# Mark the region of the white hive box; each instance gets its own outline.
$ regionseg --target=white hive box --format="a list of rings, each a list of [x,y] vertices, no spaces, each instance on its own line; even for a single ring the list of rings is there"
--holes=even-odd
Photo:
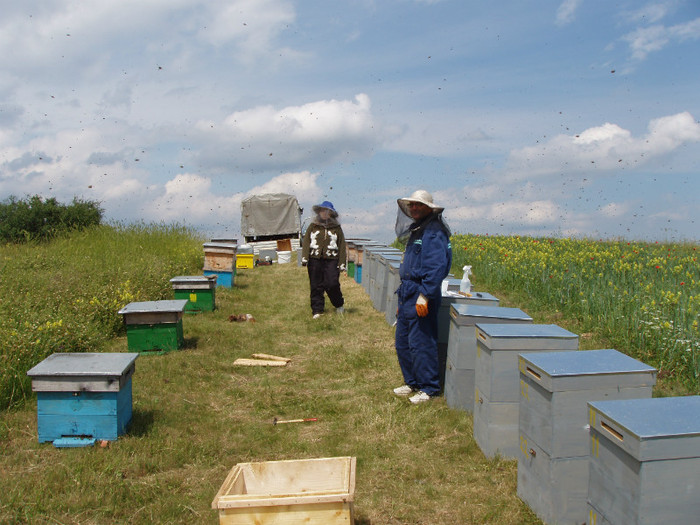
[[[506,457],[517,458],[520,449],[519,442],[519,419],[520,385],[518,362],[519,353],[540,352],[573,351],[578,349],[578,336],[556,325],[530,324],[480,324],[476,325],[477,337],[477,351],[475,379],[474,426],[474,438],[486,456],[492,457],[498,453]]]
[[[532,323],[532,318],[522,310],[515,308],[456,303],[452,303],[450,307],[450,319],[446,363],[444,393],[447,404],[452,408],[470,411],[474,408],[476,354],[477,350],[475,324],[480,323]]]
[[[387,267],[387,277],[386,296],[385,317],[388,324],[393,325],[396,320],[396,313],[398,302],[398,298],[396,292],[400,284],[400,277],[399,273],[400,269],[400,262],[396,261],[389,261]]]
[[[615,525],[687,524],[700,522],[700,396],[602,401],[590,402],[590,462],[588,494],[589,523],[609,523]]]
[[[588,426],[588,402],[598,400],[650,398],[656,379],[656,369],[612,349],[601,350],[531,353],[519,355],[520,389],[521,393],[519,411],[520,452],[518,459],[518,495],[544,522],[575,525],[586,522],[587,515],[589,435]]]

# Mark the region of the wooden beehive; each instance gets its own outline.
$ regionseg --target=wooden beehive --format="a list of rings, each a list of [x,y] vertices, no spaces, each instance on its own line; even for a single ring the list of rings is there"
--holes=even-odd
[[[590,452],[588,493],[589,523],[605,523],[630,525],[675,524],[697,523],[700,515],[700,396],[599,401],[589,402]]]
[[[298,460],[273,461],[252,463],[239,463],[232,469],[212,502],[212,509],[219,509],[219,525],[286,525],[300,523],[308,525],[353,525],[353,504],[355,485],[356,457],[335,457]]]
[[[206,311],[213,311],[215,308],[215,291],[218,276],[214,275],[204,276],[178,276],[170,279],[174,292],[174,299],[184,299],[188,301],[185,307],[185,313],[196,313]]]
[[[26,373],[32,380],[32,390],[37,393],[38,442],[53,442],[56,447],[73,447],[94,444],[95,440],[116,440],[118,436],[124,433],[132,417],[132,378],[135,368],[136,353],[54,353]]]
[[[208,242],[203,244],[204,254],[204,265],[203,269],[206,271],[221,271],[232,272],[236,266],[236,262],[237,244]]]
[[[184,310],[188,301],[183,299],[137,302],[130,303],[118,311],[123,316],[126,327],[128,348],[133,351],[149,351],[158,350],[165,351],[179,349],[184,345],[184,338],[182,320]]]
[[[520,389],[521,393],[519,412],[520,451],[518,458],[517,494],[545,523],[585,523],[587,515],[589,436],[588,427],[588,402],[598,400],[650,398],[656,377],[655,369],[615,350],[607,349],[572,352],[538,352],[519,355]]]
[[[573,351],[578,349],[578,336],[556,325],[548,324],[476,324],[477,351],[475,373],[474,438],[485,455],[492,457],[498,453],[508,458],[518,458],[519,449],[519,423],[520,383],[518,363],[519,353]]]
[[[477,346],[475,323],[532,323],[533,319],[523,311],[517,308],[457,303],[453,302],[450,306],[450,320],[446,353],[446,363],[444,391],[447,404],[452,408],[457,408],[470,412],[474,410],[475,376]]]

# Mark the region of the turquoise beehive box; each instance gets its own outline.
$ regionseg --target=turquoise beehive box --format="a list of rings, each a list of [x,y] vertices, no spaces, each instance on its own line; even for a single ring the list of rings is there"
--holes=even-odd
[[[73,447],[93,444],[97,440],[115,440],[124,433],[132,417],[132,381],[137,353],[54,353],[27,372],[32,381],[32,389],[37,395],[38,442],[53,442],[56,447]]]

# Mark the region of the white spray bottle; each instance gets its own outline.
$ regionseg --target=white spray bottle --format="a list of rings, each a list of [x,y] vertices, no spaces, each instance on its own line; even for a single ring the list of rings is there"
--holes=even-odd
[[[469,277],[471,274],[471,266],[463,266],[463,276],[460,283],[460,292],[467,293],[471,292],[471,287],[472,289],[471,283]]]

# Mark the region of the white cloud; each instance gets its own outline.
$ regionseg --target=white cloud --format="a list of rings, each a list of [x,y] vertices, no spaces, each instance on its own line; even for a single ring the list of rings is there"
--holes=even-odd
[[[207,166],[227,168],[235,166],[239,169],[297,169],[313,164],[318,165],[351,156],[369,156],[383,140],[381,127],[373,118],[369,96],[359,93],[354,100],[325,100],[277,109],[271,106],[262,106],[230,114],[222,122],[200,121],[195,125],[202,147],[199,162]]]
[[[700,142],[700,126],[689,112],[684,112],[650,121],[647,134],[638,138],[633,137],[630,131],[626,130],[615,124],[607,123],[598,127],[590,128],[575,136],[559,135],[545,143],[512,151],[508,160],[508,178],[521,179],[573,172],[593,174],[626,168],[634,168],[646,163],[655,158],[672,152],[684,144]]]
[[[295,195],[300,202],[312,202],[318,200],[321,195],[321,192],[316,183],[319,173],[311,173],[308,171],[294,173],[285,173],[275,177],[263,184],[252,188],[246,192],[246,196],[251,195],[269,193],[286,193]]]
[[[632,58],[637,61],[643,61],[650,53],[659,51],[671,43],[700,39],[700,17],[688,22],[668,27],[661,25],[657,25],[640,28],[623,36],[622,40],[628,44],[631,52]]]
[[[582,0],[564,0],[557,10],[556,17],[555,21],[557,25],[561,26],[566,25],[572,22],[574,18],[576,11],[582,2]]]

